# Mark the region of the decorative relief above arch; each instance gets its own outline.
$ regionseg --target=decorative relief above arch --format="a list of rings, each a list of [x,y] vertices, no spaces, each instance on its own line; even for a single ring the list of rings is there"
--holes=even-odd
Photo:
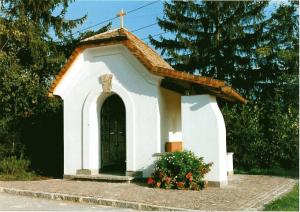
[[[111,93],[112,83],[112,79],[113,75],[111,74],[103,74],[105,75],[101,75],[100,78],[102,86],[103,92],[104,93]]]

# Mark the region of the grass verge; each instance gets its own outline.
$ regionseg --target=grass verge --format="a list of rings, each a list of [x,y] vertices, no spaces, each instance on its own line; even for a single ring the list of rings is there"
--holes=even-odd
[[[299,184],[297,184],[293,189],[293,190],[282,197],[270,203],[265,206],[264,211],[299,211]]]
[[[298,179],[299,177],[299,171],[297,170],[288,170],[277,168],[275,169],[251,169],[247,170],[239,169],[235,169],[234,172],[236,174],[240,174],[257,175],[263,175],[278,176],[291,178]]]
[[[19,175],[12,175],[0,174],[0,181],[28,181],[41,180],[52,179],[49,177],[41,176],[36,174],[32,172],[25,172],[27,173],[23,173]]]

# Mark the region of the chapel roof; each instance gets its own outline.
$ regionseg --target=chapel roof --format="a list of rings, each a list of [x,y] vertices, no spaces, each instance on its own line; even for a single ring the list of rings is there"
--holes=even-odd
[[[53,96],[54,90],[70,67],[78,55],[86,49],[89,48],[119,44],[124,45],[147,69],[150,73],[155,75],[185,83],[194,84],[201,87],[206,92],[215,96],[231,101],[237,101],[243,103],[247,102],[236,90],[229,86],[223,81],[203,76],[195,75],[185,72],[175,70],[155,51],[132,33],[123,28],[111,30],[87,38],[81,41],[69,58],[67,62],[60,71],[51,85],[49,92],[49,96]]]

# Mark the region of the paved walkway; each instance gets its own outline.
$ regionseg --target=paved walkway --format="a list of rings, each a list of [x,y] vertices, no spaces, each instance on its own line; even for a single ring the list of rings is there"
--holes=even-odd
[[[2,191],[6,188],[24,190],[56,193],[89,197],[93,197],[132,203],[124,207],[134,207],[133,203],[137,203],[167,207],[202,210],[261,210],[265,204],[291,190],[297,180],[286,178],[269,176],[247,175],[235,175],[230,177],[228,186],[224,188],[215,188],[211,187],[201,191],[168,190],[148,188],[143,185],[133,183],[129,184],[81,181],[60,180],[26,181],[0,181],[0,187]],[[100,204],[104,203],[100,201]]]
[[[6,193],[0,193],[0,211],[56,211],[109,211],[132,212],[135,210],[131,209],[126,209],[104,206],[88,204],[81,204],[68,201],[59,201],[44,199],[40,199],[29,197],[5,194]]]

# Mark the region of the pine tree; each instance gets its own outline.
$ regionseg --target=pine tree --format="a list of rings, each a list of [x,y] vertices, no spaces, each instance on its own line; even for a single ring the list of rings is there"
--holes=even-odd
[[[164,9],[165,15],[162,19],[158,19],[159,26],[166,32],[173,34],[173,38],[160,36],[157,40],[150,36],[150,40],[157,49],[161,49],[162,53],[175,69],[217,78],[225,81],[240,91],[251,102],[243,106],[220,102],[227,128],[228,150],[235,152],[235,161],[239,168],[298,168],[299,130],[298,115],[299,97],[298,91],[299,49],[298,2],[283,3],[270,13],[266,13],[269,5],[268,1],[240,1],[236,2],[198,1],[173,1],[164,3]]]
[[[61,116],[61,100],[53,98],[49,99],[47,95],[49,87],[54,77],[58,72],[64,63],[78,41],[85,35],[97,33],[92,31],[83,33],[76,37],[70,32],[85,21],[86,16],[73,20],[67,20],[66,15],[69,4],[73,0],[0,0],[0,94],[0,160],[8,156],[24,154],[23,147],[28,146],[27,151],[31,151],[27,156],[33,157],[40,154],[44,146],[48,146],[48,151],[43,154],[57,154],[49,150],[56,149],[63,143],[59,134],[62,121]],[[33,167],[38,162],[43,161],[40,157],[33,161]],[[110,26],[109,24],[99,30],[105,30]],[[45,164],[40,169],[50,168]]]
[[[252,68],[252,58],[256,53],[253,48],[261,41],[262,32],[265,22],[265,18],[263,12],[267,5],[267,2],[238,1],[240,2],[192,1],[185,2],[178,1],[164,2],[164,9],[165,15],[163,19],[158,19],[158,24],[164,31],[173,33],[175,38],[164,38],[162,35],[159,40],[155,40],[150,35],[150,40],[157,49],[161,49],[164,55],[167,59],[176,69],[195,73],[199,72],[201,75],[224,79],[235,87],[242,88],[250,86],[246,75]]]
[[[2,46],[2,52],[15,52],[15,53],[19,60],[20,65],[38,74],[40,78],[48,77],[56,70],[52,67],[58,66],[64,60],[64,56],[59,52],[57,50],[57,44],[52,37],[50,31],[52,30],[59,39],[63,39],[65,34],[71,32],[71,30],[80,24],[85,20],[86,16],[75,20],[67,20],[65,17],[70,0],[50,0],[44,1],[32,0],[28,1],[12,0],[3,0],[1,4],[1,21],[3,29],[0,34],[1,41],[7,45]],[[53,12],[57,8],[61,8],[58,15],[54,15]]]
[[[299,65],[298,61],[299,55],[299,27],[297,10],[298,6],[295,2],[294,4],[280,5],[270,18],[264,34],[265,42],[261,43],[260,47],[256,49],[258,63],[262,70],[264,70],[266,81],[260,82],[259,86],[264,90],[276,92],[276,90],[284,94],[285,103],[298,102],[296,96],[298,96],[298,75]]]

